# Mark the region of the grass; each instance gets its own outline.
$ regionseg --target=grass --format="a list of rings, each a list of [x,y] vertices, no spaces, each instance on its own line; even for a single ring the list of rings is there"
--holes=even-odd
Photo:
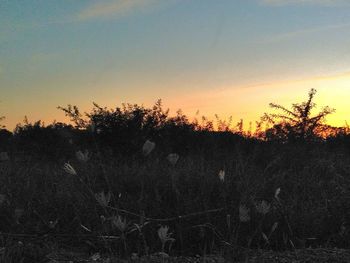
[[[238,142],[230,152],[223,154],[212,149],[202,154],[195,152],[180,156],[175,165],[171,163],[157,146],[148,155],[142,154],[142,144],[139,153],[119,159],[106,149],[88,148],[88,159],[82,159],[79,150],[87,150],[66,141],[74,154],[64,160],[43,160],[41,154],[9,153],[10,159],[1,163],[1,219],[2,246],[6,247],[14,240],[27,244],[40,239],[59,246],[65,245],[83,247],[92,253],[98,251],[126,256],[131,254],[146,255],[158,252],[165,252],[171,255],[203,255],[215,253],[221,254],[232,253],[241,247],[284,250],[310,246],[339,247],[348,247],[349,193],[349,156],[342,148],[334,149],[324,143],[312,145],[286,145],[244,141]],[[159,235],[159,231],[168,227],[172,235]],[[226,173],[222,179],[222,170]],[[21,250],[17,245],[14,250]]]
[[[45,127],[41,123],[18,125],[13,134],[0,133],[0,211],[0,262],[35,262],[54,251],[72,247],[88,255],[115,255],[121,258],[148,256],[158,254],[176,256],[205,256],[214,254],[232,260],[248,249],[282,251],[309,248],[349,248],[350,196],[350,168],[349,135],[342,133],[334,137],[320,138],[300,126],[293,132],[293,126],[284,124],[268,130],[268,137],[255,138],[242,131],[242,121],[238,126],[238,130],[230,130],[228,122],[220,121],[220,131],[212,131],[213,124],[204,119],[200,125],[197,119],[191,122],[180,112],[171,119],[158,103],[151,110],[135,105],[126,105],[113,111],[96,106],[93,112],[87,115],[88,121],[84,120],[76,107],[64,109],[76,124],[76,128],[59,122]],[[307,104],[296,104],[302,115],[305,107],[309,110],[311,103],[310,99]]]

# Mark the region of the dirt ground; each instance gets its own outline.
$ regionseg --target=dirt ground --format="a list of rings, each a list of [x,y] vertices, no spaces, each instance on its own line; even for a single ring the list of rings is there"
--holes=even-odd
[[[253,263],[275,263],[279,262],[284,263],[310,263],[314,262],[325,263],[350,263],[350,250],[336,249],[305,249],[301,250],[280,252],[257,250],[252,250],[244,252],[240,255],[231,258],[214,255],[209,255],[205,257],[169,257],[168,255],[159,253],[146,257],[138,257],[136,254],[127,259],[122,259],[114,257],[101,256],[99,253],[88,257],[77,253],[53,253],[47,256],[48,262],[51,263],[68,263],[66,262],[74,263],[78,262],[97,263],[124,263],[135,262],[146,263],[150,262],[155,263],[194,263],[198,262],[213,263],[238,262]]]

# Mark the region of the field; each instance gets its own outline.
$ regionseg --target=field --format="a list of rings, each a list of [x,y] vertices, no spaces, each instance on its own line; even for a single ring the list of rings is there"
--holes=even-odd
[[[296,130],[289,130],[281,136],[280,127],[263,134],[243,132],[239,125],[234,129],[225,129],[229,123],[219,122],[222,128],[213,130],[213,124],[205,119],[190,121],[180,111],[176,117],[170,118],[158,103],[153,109],[147,109],[134,105],[127,105],[118,110],[110,111],[96,105],[85,123],[77,108],[70,107],[63,109],[76,125],[56,123],[46,126],[38,122],[33,124],[26,122],[18,126],[12,134],[2,129],[0,137],[1,154],[0,159],[1,251],[0,262],[46,262],[60,262],[59,255],[65,255],[67,260],[79,262],[74,253],[86,255],[85,262],[120,262],[117,260],[141,261],[152,258],[157,262],[172,262],[181,257],[179,262],[184,262],[185,258],[199,261],[214,256],[213,262],[223,262],[250,258],[251,262],[271,262],[273,256],[283,255],[287,259],[274,262],[312,262],[313,253],[320,255],[319,262],[348,262],[348,253],[350,238],[349,227],[350,213],[350,137],[343,131],[332,136],[322,137],[304,131],[302,139]],[[66,256],[73,252],[71,259]]]

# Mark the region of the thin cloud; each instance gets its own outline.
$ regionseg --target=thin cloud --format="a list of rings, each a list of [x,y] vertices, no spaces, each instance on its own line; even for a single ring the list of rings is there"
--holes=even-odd
[[[111,0],[109,1],[99,2],[91,5],[82,10],[77,16],[77,19],[81,21],[86,20],[98,18],[114,18],[127,15],[135,11],[144,9],[156,4],[160,0]]]
[[[329,80],[328,81],[337,79],[342,78],[349,78],[350,76],[350,71],[343,71],[343,72],[332,74],[316,75],[308,77],[284,80],[280,81],[272,82],[268,82],[250,85],[245,86],[241,86],[242,89],[253,88],[271,86],[280,86],[290,84],[291,84],[310,82],[325,80]]]
[[[261,0],[261,1],[263,4],[279,6],[283,5],[298,4],[318,5],[331,6],[350,5],[349,1],[341,0]]]
[[[300,37],[320,32],[345,28],[350,27],[350,23],[346,23],[342,24],[339,24],[329,25],[317,27],[294,31],[289,32],[272,36],[261,41],[259,41],[259,43],[264,44],[268,44],[273,43],[290,40],[291,39]]]

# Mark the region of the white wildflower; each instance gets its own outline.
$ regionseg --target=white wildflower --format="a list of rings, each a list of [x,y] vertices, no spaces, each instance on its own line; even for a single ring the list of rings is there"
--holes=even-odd
[[[123,233],[127,230],[128,225],[126,220],[124,217],[124,219],[120,216],[115,217],[114,215],[112,222],[115,227],[117,227],[118,230]]]
[[[146,156],[150,154],[154,149],[155,147],[155,143],[149,140],[147,140],[144,144],[142,148],[143,155]]]
[[[279,197],[278,197],[281,191],[281,188],[277,188],[275,192],[275,196],[274,194],[275,199],[279,199]]]
[[[263,232],[262,231],[262,236],[265,241],[265,242],[269,244],[269,239],[265,233]]]
[[[220,170],[218,175],[220,180],[220,181],[224,182],[225,178],[225,171],[224,170]]]
[[[278,226],[278,222],[275,222],[272,227],[270,233],[271,234],[276,230]]]
[[[79,150],[80,151],[75,152],[77,153],[75,154],[77,159],[82,162],[86,162],[88,161],[90,157],[89,155],[90,155],[88,150],[86,150],[83,152]]]
[[[97,193],[95,194],[95,198],[99,204],[103,207],[109,206],[108,205],[109,203],[111,198],[111,194],[109,191],[106,195],[103,191],[99,193]]]
[[[72,175],[77,175],[77,173],[73,167],[68,163],[65,163],[63,167],[64,171],[69,174]]]
[[[100,261],[101,259],[101,255],[98,253],[93,254],[90,258],[91,260],[95,262],[96,261]]]
[[[50,229],[54,229],[58,223],[58,219],[57,219],[54,221],[50,220],[48,224],[48,226]]]
[[[171,153],[167,156],[167,160],[174,166],[175,166],[179,158],[179,155],[176,153]]]
[[[169,229],[169,227],[167,226],[162,226],[158,229],[157,233],[158,231],[158,236],[162,244],[162,251],[164,251],[164,248],[167,241],[175,241],[175,239],[173,238],[171,238],[172,233],[168,233]]]
[[[261,214],[265,215],[270,211],[271,205],[267,202],[264,200],[260,202],[255,205],[256,206],[256,210]]]

